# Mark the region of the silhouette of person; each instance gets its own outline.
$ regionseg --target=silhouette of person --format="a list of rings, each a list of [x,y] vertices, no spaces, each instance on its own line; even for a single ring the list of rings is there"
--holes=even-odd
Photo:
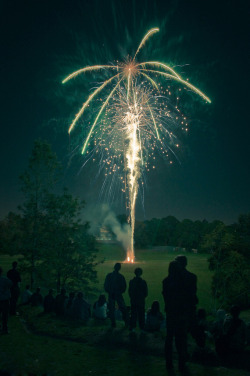
[[[40,292],[41,290],[39,286],[36,290],[36,292],[32,294],[30,301],[31,305],[34,306],[43,306],[43,298]]]
[[[26,305],[30,303],[31,295],[32,297],[32,292],[30,290],[30,285],[26,285],[26,287],[24,291],[22,292],[21,297],[21,305]]]
[[[10,315],[16,315],[16,309],[17,303],[20,293],[20,286],[21,278],[19,273],[17,270],[17,266],[18,264],[15,260],[12,264],[12,269],[11,269],[7,272],[7,276],[12,282],[11,292],[10,307]]]
[[[149,309],[147,313],[146,318],[145,330],[152,333],[153,332],[159,331],[162,325],[164,320],[164,316],[163,315],[160,311],[160,305],[158,300],[154,301],[153,302],[150,309]]]
[[[131,307],[130,330],[134,330],[136,327],[137,318],[138,320],[140,329],[144,331],[145,325],[145,299],[148,295],[148,289],[146,281],[141,278],[143,272],[141,268],[136,268],[134,272],[135,276],[129,283],[129,288],[128,292],[130,297]]]
[[[55,299],[53,295],[53,289],[49,289],[49,291],[48,295],[45,296],[43,304],[44,308],[44,313],[50,313],[54,312],[55,303]]]
[[[217,339],[216,344],[216,351],[219,356],[223,358],[228,358],[232,362],[240,358],[239,356],[243,354],[246,346],[247,341],[246,332],[246,325],[244,321],[239,318],[240,310],[239,306],[232,306],[230,311],[231,315],[226,315],[224,320],[223,327],[223,335]]]
[[[69,298],[65,300],[65,315],[69,317],[73,316],[72,315],[72,308],[75,297],[75,293],[74,292],[70,292],[69,294]]]
[[[72,307],[72,316],[74,319],[87,321],[90,317],[91,314],[90,309],[90,304],[83,298],[83,294],[84,293],[80,292],[76,295],[78,296],[73,300]]]
[[[214,338],[215,342],[216,342],[219,337],[220,339],[223,334],[223,325],[226,314],[226,311],[222,309],[218,309],[216,313],[216,318],[211,324],[211,332]]]
[[[8,325],[7,327],[8,320],[9,308],[9,304],[11,297],[11,292],[12,282],[11,280],[7,278],[2,276],[3,272],[3,270],[0,266],[0,315],[2,312],[2,334],[7,334],[8,332]]]
[[[162,293],[164,298],[166,315],[166,330],[165,349],[166,369],[173,369],[173,340],[175,337],[175,343],[178,355],[179,368],[180,372],[184,370],[187,357],[187,335],[189,320],[188,308],[190,303],[189,301],[190,297],[188,293],[188,288],[182,266],[176,260],[169,263],[168,276],[163,281],[163,289]]]
[[[109,314],[111,321],[112,327],[116,327],[115,312],[115,304],[117,303],[120,311],[122,312],[122,316],[126,326],[128,325],[127,309],[122,295],[126,290],[126,282],[124,276],[118,272],[121,270],[121,264],[117,262],[114,266],[114,271],[108,274],[105,279],[104,286],[105,291],[108,293],[108,304]]]
[[[63,316],[65,313],[65,303],[67,299],[68,298],[66,294],[66,291],[63,287],[60,292],[61,293],[57,295],[55,299],[55,312],[57,316]]]
[[[198,347],[204,349],[206,345],[206,340],[209,327],[208,323],[206,319],[206,314],[207,316],[205,309],[201,308],[199,308],[197,312],[197,324],[196,324],[194,332],[195,336],[195,340]]]
[[[94,318],[101,320],[105,320],[107,317],[107,305],[106,298],[104,294],[101,294],[98,299],[99,300],[95,302],[93,306],[93,314]]]
[[[197,293],[197,276],[193,273],[189,272],[186,268],[187,264],[187,257],[184,255],[178,255],[175,259],[180,265],[182,269],[182,272],[188,295],[188,297],[186,311],[189,317],[189,321],[188,330],[192,333],[193,328],[196,326],[196,306],[198,302]]]

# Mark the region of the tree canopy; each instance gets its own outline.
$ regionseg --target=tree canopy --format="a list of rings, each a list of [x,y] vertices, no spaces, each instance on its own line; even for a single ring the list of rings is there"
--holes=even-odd
[[[92,282],[96,281],[95,260],[95,255],[97,251],[95,247],[95,238],[89,234],[89,223],[81,220],[85,203],[74,197],[65,189],[59,195],[60,185],[61,166],[55,154],[48,143],[38,139],[34,145],[27,168],[20,177],[21,189],[24,195],[24,202],[19,206],[20,214],[9,213],[7,217],[0,223],[0,231],[3,236],[1,242],[1,251],[6,254],[17,255],[22,255],[20,263],[22,271],[30,274],[31,286],[42,282],[44,286],[51,287],[56,286],[57,290],[66,285],[70,285],[76,288],[84,287],[86,292]]]

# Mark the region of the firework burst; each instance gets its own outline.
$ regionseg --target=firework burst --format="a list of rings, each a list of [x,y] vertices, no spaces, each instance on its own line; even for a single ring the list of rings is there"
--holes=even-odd
[[[89,126],[87,135],[83,142],[82,154],[86,153],[93,159],[98,152],[100,156],[100,164],[105,167],[105,175],[104,186],[108,175],[123,182],[123,192],[128,194],[129,219],[131,226],[131,237],[130,246],[127,252],[127,261],[134,262],[134,245],[135,207],[139,186],[139,182],[144,172],[148,170],[150,157],[154,162],[156,148],[163,154],[174,153],[172,146],[178,147],[174,130],[178,126],[187,131],[187,124],[185,116],[181,113],[177,106],[173,106],[169,100],[171,92],[169,83],[174,83],[198,95],[207,102],[211,103],[210,99],[196,87],[182,77],[171,67],[161,62],[155,61],[138,62],[136,58],[140,51],[151,36],[160,31],[157,27],[147,32],[139,45],[133,58],[128,57],[126,61],[112,65],[103,65],[87,66],[72,73],[62,81],[65,83],[81,74],[97,71],[104,71],[109,73],[110,77],[100,84],[87,98],[73,120],[69,128],[69,134],[73,131],[78,121],[85,112],[90,110],[90,106],[95,102],[99,104],[98,109],[93,121]],[[168,83],[167,88],[163,88],[161,81]]]

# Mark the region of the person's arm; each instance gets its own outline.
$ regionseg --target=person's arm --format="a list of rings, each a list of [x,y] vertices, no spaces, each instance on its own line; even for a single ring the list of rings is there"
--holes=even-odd
[[[131,298],[132,292],[132,279],[129,283],[128,293],[130,298]]]
[[[105,279],[104,286],[105,291],[108,293],[110,293],[110,274],[108,274]]]
[[[146,281],[144,281],[144,286],[145,294],[144,292],[145,299],[148,295],[148,287]]]
[[[126,281],[124,277],[125,276],[120,276],[122,277],[121,280],[122,284],[121,282],[122,292],[123,294],[126,290],[127,286]]]

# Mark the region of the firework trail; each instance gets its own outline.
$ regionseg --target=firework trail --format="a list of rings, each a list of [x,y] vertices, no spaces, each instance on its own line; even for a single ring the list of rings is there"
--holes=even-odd
[[[61,82],[65,83],[81,74],[94,71],[113,72],[113,75],[102,83],[91,93],[78,112],[70,125],[68,132],[71,133],[74,129],[77,122],[93,102],[100,104],[96,115],[83,144],[82,154],[88,153],[91,148],[90,155],[100,152],[102,161],[107,165],[106,170],[111,169],[105,175],[111,174],[115,175],[124,164],[125,176],[119,175],[125,187],[123,191],[128,191],[131,231],[130,249],[127,250],[127,262],[134,262],[134,244],[135,208],[139,185],[139,180],[144,169],[148,170],[148,158],[152,157],[156,146],[164,153],[173,152],[170,144],[175,142],[175,136],[173,130],[177,120],[180,122],[181,128],[187,130],[186,118],[181,114],[177,107],[173,108],[168,102],[167,95],[171,95],[169,87],[162,96],[162,88],[157,79],[162,78],[167,82],[171,81],[198,95],[207,102],[211,103],[210,99],[196,87],[176,73],[174,69],[164,63],[156,61],[137,62],[136,57],[147,41],[154,34],[160,31],[157,27],[147,32],[139,45],[133,58],[128,58],[126,62],[109,65],[103,65],[87,66],[72,73]]]

